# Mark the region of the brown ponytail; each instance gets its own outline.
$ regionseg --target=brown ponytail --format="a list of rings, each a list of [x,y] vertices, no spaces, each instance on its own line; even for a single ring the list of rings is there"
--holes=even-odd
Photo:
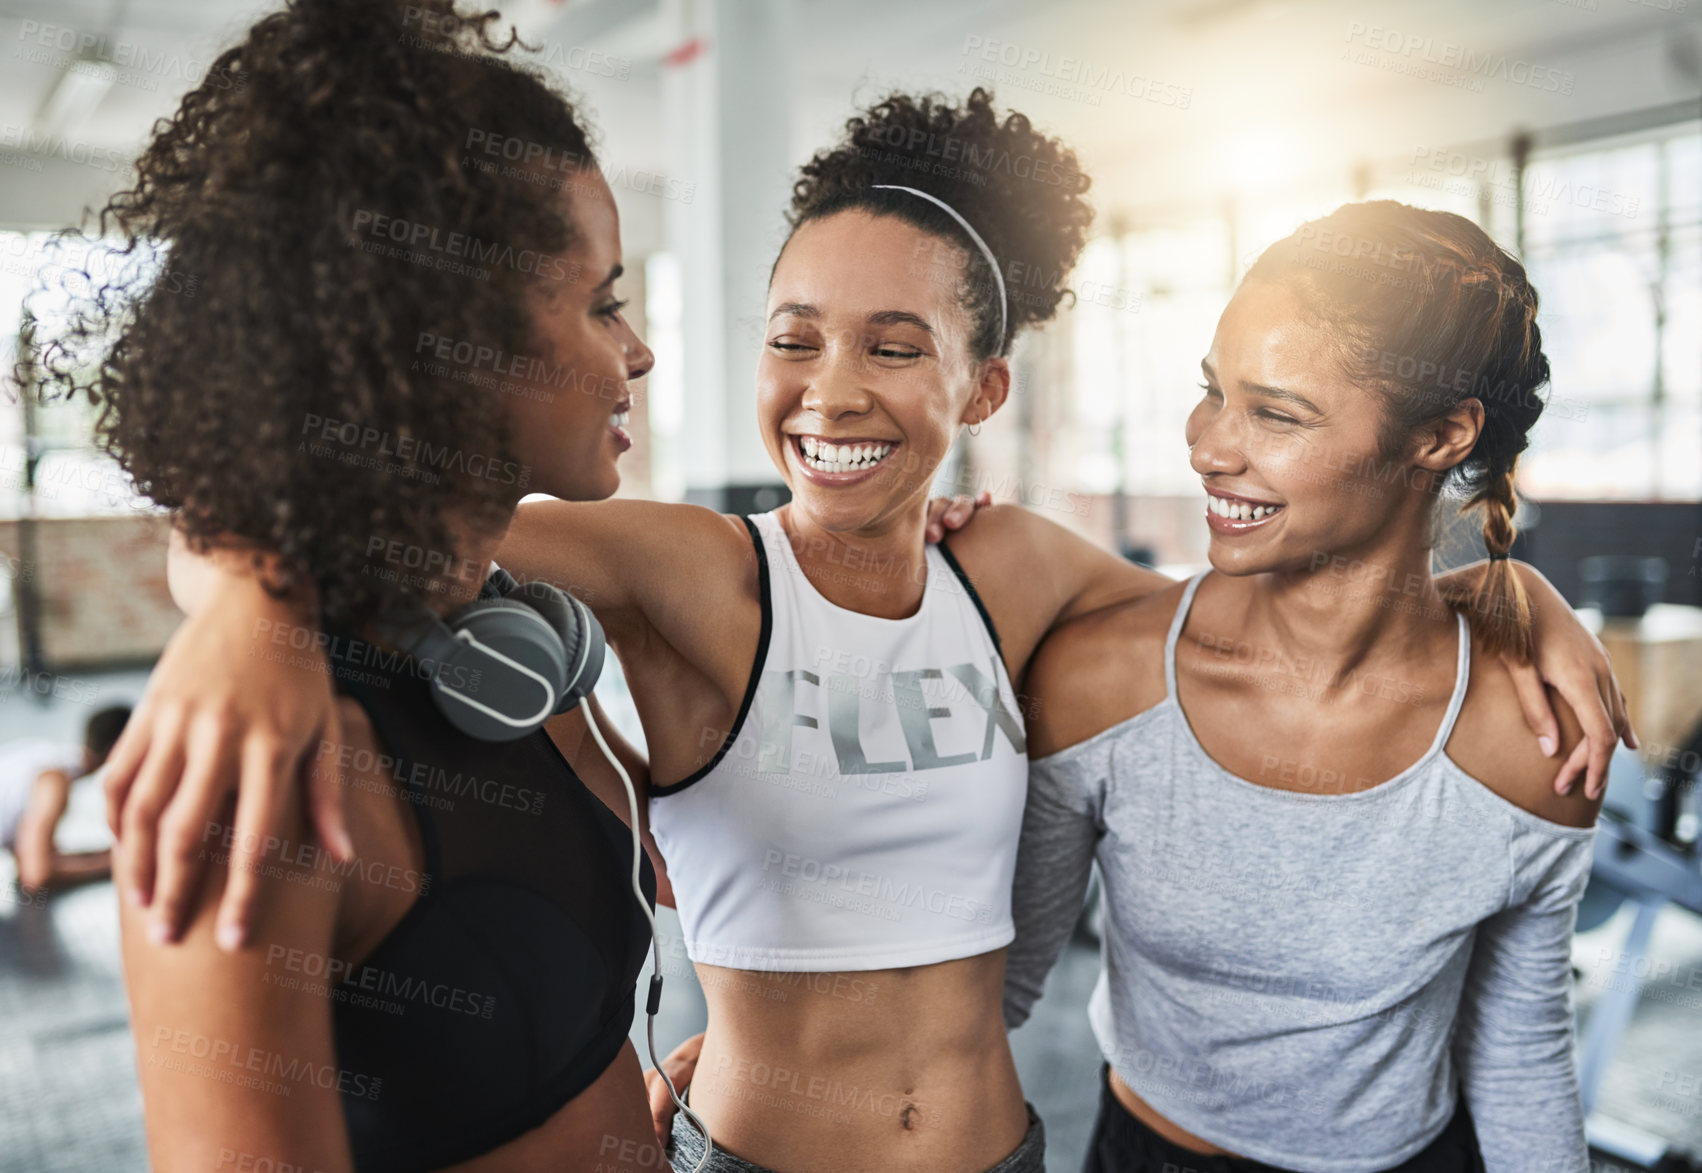
[[[1467,502],[1461,512],[1480,506],[1484,513],[1483,536],[1490,560],[1477,585],[1442,583],[1444,599],[1457,611],[1464,613],[1489,654],[1506,654],[1522,662],[1529,661],[1532,650],[1530,601],[1523,584],[1506,557],[1516,533],[1513,521],[1517,506],[1514,490],[1516,457],[1501,474],[1487,480],[1482,490]]]
[[[1432,487],[1464,495],[1461,512],[1482,508],[1484,542],[1491,561],[1475,587],[1444,588],[1447,603],[1466,617],[1487,651],[1528,661],[1532,648],[1530,599],[1506,558],[1516,536],[1516,463],[1545,404],[1538,393],[1549,381],[1549,367],[1536,321],[1538,300],[1522,265],[1469,220],[1450,213],[1422,210],[1390,200],[1345,205],[1266,250],[1245,279],[1278,282],[1300,293],[1307,310],[1342,335],[1343,364],[1350,378],[1380,393],[1386,409],[1382,456],[1395,458],[1416,432],[1467,400],[1476,399],[1484,406],[1484,425],[1470,454]]]

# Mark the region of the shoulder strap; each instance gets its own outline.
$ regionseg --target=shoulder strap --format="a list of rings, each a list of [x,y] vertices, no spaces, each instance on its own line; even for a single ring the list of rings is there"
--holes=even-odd
[[[1455,686],[1447,709],[1430,752],[1434,753],[1446,745],[1462,708],[1467,691],[1470,671],[1471,632],[1469,624],[1464,614],[1456,613],[1459,638]]]
[[[363,672],[338,673],[338,659],[331,658],[334,687],[361,705],[379,742],[380,751],[401,759],[420,735],[459,736],[437,708],[424,681],[416,675],[416,660],[398,652],[395,667],[383,690],[373,688]],[[420,831],[425,871],[436,879],[443,875],[442,851],[435,818],[424,801],[407,802]],[[420,787],[411,777],[392,778],[403,789],[413,793]],[[334,648],[338,637],[348,640],[346,634],[334,628],[323,628],[332,636]]]
[[[937,545],[939,552],[973,604],[984,624],[992,641],[996,655],[1002,662],[1003,656],[1001,642],[992,618],[966,572],[951,551],[946,540],[942,539]]]
[[[1165,675],[1167,694],[1173,698],[1177,696],[1177,683],[1175,663],[1175,650],[1198,588],[1210,570],[1200,572],[1188,582],[1171,623],[1165,646]]]
[[[758,644],[746,689],[736,716],[714,756],[703,766],[681,781],[668,785],[650,784],[649,792],[652,797],[676,794],[710,774],[720,763],[734,744],[748,716],[761,682],[763,669],[767,659],[773,628],[773,606],[771,594],[770,565],[765,545],[765,530],[778,527],[771,513],[754,517],[747,515],[742,518],[752,540],[756,558],[760,592],[761,622]],[[785,534],[781,532],[778,540],[785,542]]]

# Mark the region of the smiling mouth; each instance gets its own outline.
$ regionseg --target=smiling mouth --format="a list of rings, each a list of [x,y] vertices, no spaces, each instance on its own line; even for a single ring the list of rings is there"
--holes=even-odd
[[[609,426],[618,430],[624,429],[630,421],[631,403],[627,401],[617,406],[615,410],[611,413]]]
[[[1234,528],[1246,528],[1266,521],[1283,510],[1285,505],[1252,501],[1245,499],[1220,496],[1208,490],[1206,507],[1209,514]]]
[[[900,445],[892,441],[861,441],[829,442],[817,436],[791,436],[792,444],[801,462],[807,467],[815,471],[828,474],[861,472],[873,469],[889,458]]]

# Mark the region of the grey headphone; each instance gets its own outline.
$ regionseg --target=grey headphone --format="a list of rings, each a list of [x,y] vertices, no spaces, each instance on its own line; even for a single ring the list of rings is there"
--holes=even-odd
[[[539,729],[552,716],[569,711],[593,690],[603,665],[606,644],[603,630],[586,605],[566,592],[539,580],[522,584],[497,566],[476,599],[445,618],[428,611],[413,622],[392,628],[396,644],[430,670],[431,689],[438,708],[457,730],[475,739],[498,742],[515,740]]]

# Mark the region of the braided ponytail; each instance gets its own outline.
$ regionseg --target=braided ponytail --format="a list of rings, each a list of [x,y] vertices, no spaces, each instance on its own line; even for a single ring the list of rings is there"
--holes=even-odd
[[[1466,503],[1461,512],[1480,507],[1483,512],[1483,536],[1490,561],[1477,585],[1442,583],[1443,597],[1454,609],[1466,615],[1489,654],[1505,654],[1521,662],[1529,661],[1532,651],[1530,602],[1522,581],[1512,569],[1507,556],[1516,534],[1513,520],[1517,507],[1514,488],[1516,457],[1500,473],[1486,477],[1483,488]]]

